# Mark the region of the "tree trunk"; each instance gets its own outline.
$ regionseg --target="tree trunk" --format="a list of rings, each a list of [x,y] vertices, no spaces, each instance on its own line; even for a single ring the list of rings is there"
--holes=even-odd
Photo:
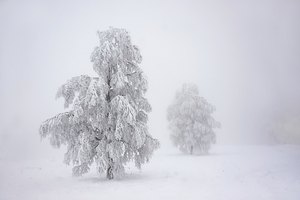
[[[109,69],[107,79],[108,88],[109,88],[108,92],[106,96],[106,100],[109,106],[109,112],[108,112],[106,117],[108,118],[109,116],[110,109],[111,93],[111,67],[109,67]],[[109,153],[107,153],[108,158],[110,163],[108,168],[107,169],[106,177],[110,180],[114,178],[113,169],[113,161],[112,159],[109,155]],[[111,130],[111,127],[108,127],[108,131],[110,134]]]
[[[191,146],[190,149],[190,154],[193,154],[193,146]]]
[[[107,174],[106,175],[107,179],[111,180],[112,179],[114,178],[113,171],[113,170],[112,166],[109,166],[107,170]]]

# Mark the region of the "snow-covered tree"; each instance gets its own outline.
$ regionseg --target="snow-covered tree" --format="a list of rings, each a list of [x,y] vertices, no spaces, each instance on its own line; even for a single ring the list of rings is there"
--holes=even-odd
[[[215,110],[214,106],[210,105],[204,98],[199,96],[199,94],[197,86],[193,84],[184,84],[180,90],[176,93],[174,101],[168,108],[167,118],[169,122],[169,127],[171,131],[171,139],[175,146],[179,148],[182,152],[187,153],[193,154],[195,152],[203,154],[207,153],[210,148],[211,144],[216,142],[216,135],[214,129],[220,127],[220,123],[214,120],[212,114]]]
[[[106,173],[106,178],[111,179],[118,177],[124,173],[124,165],[132,160],[137,168],[141,168],[141,165],[148,161],[154,150],[158,148],[159,142],[150,135],[147,128],[148,114],[151,110],[151,106],[144,96],[147,90],[147,82],[143,73],[139,65],[142,60],[138,47],[132,44],[131,39],[127,31],[123,29],[111,28],[108,31],[98,32],[99,40],[99,44],[92,53],[91,58],[93,65],[93,69],[97,74],[96,78],[85,75],[74,77],[61,86],[57,93],[57,98],[63,97],[65,101],[64,106],[67,108],[71,107],[68,112],[61,113],[43,122],[39,131],[42,138],[49,136],[51,145],[59,148],[62,144],[67,146],[67,151],[64,160],[66,164],[73,163],[73,175],[81,175],[89,171],[91,164],[95,162],[99,173]]]
[[[266,130],[270,137],[270,142],[274,143],[275,144],[300,144],[300,114],[296,112],[298,111],[293,111],[287,112],[285,109],[285,113],[281,112],[276,115],[278,116],[273,116],[273,117],[267,125]]]

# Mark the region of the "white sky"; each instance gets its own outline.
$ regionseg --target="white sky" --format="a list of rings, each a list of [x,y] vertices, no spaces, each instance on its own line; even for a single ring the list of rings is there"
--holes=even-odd
[[[11,148],[2,148],[5,154],[13,149],[19,153],[20,148],[24,156],[32,156],[33,152],[48,151],[48,142],[39,143],[38,126],[45,119],[63,111],[63,100],[54,101],[54,97],[59,86],[72,77],[82,74],[94,74],[90,60],[90,54],[98,42],[96,30],[106,30],[109,26],[125,28],[130,32],[133,43],[140,47],[143,58],[142,67],[148,77],[149,85],[148,97],[153,108],[149,125],[151,134],[161,140],[163,145],[168,146],[169,133],[167,128],[166,109],[171,102],[177,89],[185,82],[194,82],[199,86],[200,94],[216,107],[215,118],[222,123],[222,128],[217,131],[218,143],[265,143],[267,138],[263,128],[273,116],[280,112],[300,111],[300,91],[299,87],[300,67],[300,1],[285,0],[251,1],[101,1],[16,1],[0,0],[0,144]]]

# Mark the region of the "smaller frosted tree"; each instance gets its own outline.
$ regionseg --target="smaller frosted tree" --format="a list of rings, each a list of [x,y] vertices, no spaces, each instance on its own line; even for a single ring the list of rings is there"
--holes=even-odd
[[[169,122],[169,127],[171,131],[171,139],[175,146],[179,148],[182,152],[187,153],[193,154],[195,152],[203,154],[206,154],[210,148],[211,144],[216,142],[216,135],[214,129],[220,127],[220,123],[214,120],[214,118],[210,115],[215,111],[215,107],[209,104],[204,98],[199,96],[198,87],[194,84],[184,84],[180,90],[176,94],[174,102],[170,105],[168,109],[167,118]]]

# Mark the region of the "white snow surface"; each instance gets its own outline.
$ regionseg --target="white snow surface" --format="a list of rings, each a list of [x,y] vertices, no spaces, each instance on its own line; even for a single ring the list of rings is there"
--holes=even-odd
[[[167,151],[161,150],[156,152],[149,163],[143,166],[141,171],[131,166],[126,167],[126,176],[121,179],[113,180],[108,180],[103,176],[99,176],[94,168],[87,174],[78,178],[72,177],[71,166],[66,166],[62,163],[62,159],[52,158],[42,160],[12,161],[0,159],[0,200],[12,200],[16,199],[29,200],[41,199],[45,200],[61,199],[65,200],[122,199],[138,200],[149,199],[181,199],[191,200],[196,199],[209,200],[213,199],[236,200],[262,200],[266,199],[273,200],[300,200],[300,146],[285,145],[277,146],[214,146],[209,155],[185,155],[174,149]]]

